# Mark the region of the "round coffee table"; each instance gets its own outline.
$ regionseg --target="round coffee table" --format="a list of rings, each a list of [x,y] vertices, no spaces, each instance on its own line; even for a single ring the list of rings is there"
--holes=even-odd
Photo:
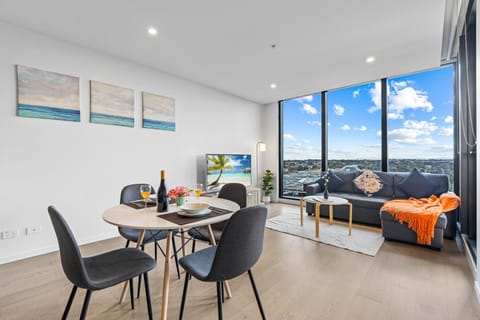
[[[351,235],[352,223],[352,204],[345,199],[340,197],[332,196],[328,197],[328,199],[324,199],[323,196],[309,196],[305,197],[300,197],[300,223],[303,227],[303,210],[304,202],[309,202],[315,204],[315,237],[319,237],[319,227],[320,205],[329,205],[329,224],[333,224],[333,206],[340,205],[349,205],[349,235]]]

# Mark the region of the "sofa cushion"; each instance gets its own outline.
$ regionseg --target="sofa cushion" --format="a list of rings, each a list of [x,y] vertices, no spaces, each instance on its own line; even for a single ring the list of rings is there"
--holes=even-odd
[[[439,228],[444,229],[447,227],[447,218],[444,212],[438,218],[436,224],[435,223],[435,228]],[[394,217],[389,213],[385,211],[382,211],[381,214],[381,219],[383,220],[392,221],[396,221]]]
[[[354,216],[355,214],[355,208],[361,207],[364,208],[370,208],[378,212],[385,202],[391,200],[391,198],[387,197],[373,196],[375,197],[368,197],[363,194],[353,193],[339,193],[337,192],[330,195],[337,196],[345,199],[349,201],[353,206]]]
[[[433,194],[437,186],[420,172],[415,167],[410,173],[403,181],[398,184],[398,187],[402,190],[408,195],[415,198],[423,198],[428,197]]]
[[[354,190],[354,185],[353,180],[356,176],[356,172],[354,172],[353,172],[331,171],[341,180],[341,184],[340,184],[333,190],[331,190],[333,192],[352,193],[356,192]],[[330,184],[329,186],[329,190],[330,192]]]
[[[383,180],[377,175],[372,171],[367,169],[361,174],[353,180],[354,183],[357,188],[364,192],[366,196],[370,197],[372,196],[382,189],[384,184]]]
[[[343,180],[336,175],[333,171],[329,171],[328,191],[332,192],[336,191],[343,183]],[[325,179],[324,178],[320,178],[318,181],[318,183],[322,186],[322,190],[324,190]]]
[[[387,197],[391,199],[394,198],[394,175],[390,173],[378,171],[374,171],[375,174],[379,176],[379,178],[383,181],[383,185],[382,189],[375,193],[375,196]]]

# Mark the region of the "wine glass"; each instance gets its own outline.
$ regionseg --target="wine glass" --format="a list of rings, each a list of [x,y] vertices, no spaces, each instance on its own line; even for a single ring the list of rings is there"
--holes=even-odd
[[[142,184],[141,186],[140,184],[140,193],[143,199],[144,199],[145,205],[145,210],[147,207],[147,200],[149,197],[151,193],[151,189],[150,185],[146,184]]]
[[[194,193],[197,198],[198,199],[201,194],[203,190],[203,184],[201,183],[197,183],[196,185],[195,183],[194,190],[193,188]]]

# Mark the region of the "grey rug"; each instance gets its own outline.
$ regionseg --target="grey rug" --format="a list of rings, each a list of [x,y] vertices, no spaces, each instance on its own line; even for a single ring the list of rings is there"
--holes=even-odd
[[[353,226],[351,236],[348,235],[348,224],[340,223],[335,220],[333,226],[321,220],[319,229],[320,231],[319,238],[315,238],[315,222],[314,217],[305,216],[303,228],[300,225],[300,218],[298,214],[284,214],[268,219],[266,226],[267,228],[296,236],[357,252],[371,256],[375,256],[384,242],[380,229],[360,227]]]

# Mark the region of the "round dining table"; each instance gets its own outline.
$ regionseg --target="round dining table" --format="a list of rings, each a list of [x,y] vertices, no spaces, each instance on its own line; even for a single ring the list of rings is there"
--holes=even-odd
[[[135,247],[139,248],[143,240],[146,230],[167,230],[164,269],[161,320],[167,319],[167,314],[169,290],[169,285],[170,261],[172,242],[172,234],[173,230],[180,230],[182,241],[182,251],[185,256],[185,244],[184,231],[195,227],[204,226],[208,226],[211,243],[215,245],[215,239],[209,224],[211,224],[227,220],[240,208],[238,204],[229,200],[213,197],[202,197],[187,197],[187,203],[205,203],[212,207],[229,211],[227,213],[210,217],[203,219],[197,219],[197,217],[192,217],[190,222],[184,219],[181,224],[170,221],[162,218],[162,215],[170,214],[179,212],[181,209],[174,204],[169,205],[168,211],[160,213],[156,211],[156,207],[150,207],[138,209],[133,208],[126,204],[118,205],[108,209],[103,214],[103,220],[113,225],[141,230]],[[128,286],[128,280],[124,285],[120,299],[120,303],[124,300]],[[227,296],[231,296],[231,292],[227,282],[226,285]]]

